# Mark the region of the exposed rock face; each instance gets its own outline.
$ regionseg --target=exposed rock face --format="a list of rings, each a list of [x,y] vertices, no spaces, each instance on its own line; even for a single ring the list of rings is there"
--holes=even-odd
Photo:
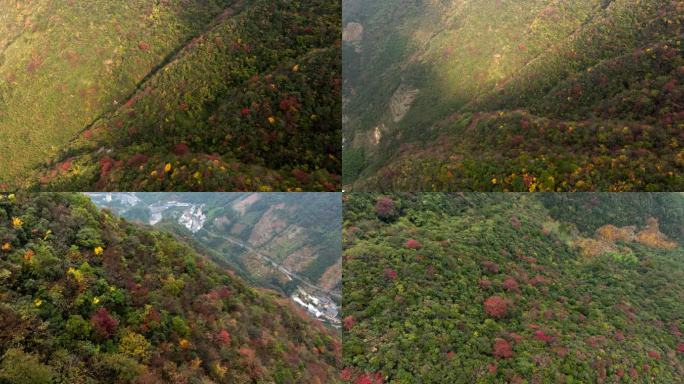
[[[371,136],[371,143],[375,146],[377,146],[380,142],[384,133],[387,131],[386,126],[383,124],[380,125],[375,127]]]
[[[357,41],[361,41],[363,38],[363,33],[364,29],[362,24],[354,22],[349,22],[346,26],[343,31],[343,41],[352,42]]]
[[[419,93],[419,90],[403,84],[395,91],[390,102],[390,107],[392,114],[393,121],[396,123],[401,121],[409,110]]]
[[[363,35],[364,29],[362,24],[354,22],[349,22],[343,31],[343,41],[349,44],[354,47],[355,52],[360,54],[363,51],[362,46]]]

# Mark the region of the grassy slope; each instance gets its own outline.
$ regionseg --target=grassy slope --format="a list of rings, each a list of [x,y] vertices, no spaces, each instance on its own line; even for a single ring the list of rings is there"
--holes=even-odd
[[[26,182],[34,189],[69,190],[277,190],[302,189],[335,190],[341,165],[339,123],[339,30],[339,4],[321,1],[273,2],[255,0],[237,2],[193,35],[193,40],[151,73],[129,98],[119,100],[116,108],[81,126],[82,133],[46,165],[32,173]]]
[[[422,72],[421,76],[404,80],[425,88],[404,120],[390,127],[392,131],[376,151],[380,156],[357,149],[346,151],[345,156],[358,165],[347,176],[347,182],[366,169],[354,186],[359,189],[382,188],[489,190],[671,190],[682,186],[681,122],[683,69],[681,41],[681,2],[637,2],[625,0],[611,2],[605,9],[596,1],[564,2],[545,1],[522,4],[503,3],[494,22],[486,10],[464,8],[448,14],[454,19],[438,23],[445,28],[409,53],[419,58],[406,66],[408,54],[404,56],[401,68],[394,69],[403,73]],[[359,115],[367,121],[351,121],[344,134],[348,139],[378,122],[362,111]],[[360,99],[387,100],[369,86],[358,90]],[[353,103],[346,112],[358,110]]]
[[[0,182],[17,182],[17,177],[52,156],[77,133],[103,113],[112,109],[115,102],[123,103],[142,79],[179,46],[194,35],[226,5],[229,1],[188,2],[184,1],[167,1],[163,2],[133,1],[120,2],[104,1],[75,2],[66,0],[50,1],[41,0],[25,1],[4,0],[0,3],[1,17],[9,22],[1,27],[13,37],[8,47],[0,41],[0,129],[3,137],[0,159]],[[141,49],[141,43],[147,44],[150,49]]]
[[[0,267],[0,382],[54,382],[47,380],[17,381],[17,375],[46,373],[58,382],[83,383],[138,383],[210,381],[220,383],[266,382],[273,383],[324,383],[337,381],[340,343],[336,336],[272,292],[252,288],[168,235],[130,224],[96,209],[86,197],[73,194],[38,194],[13,197],[4,194],[0,200],[0,242],[3,246]],[[95,314],[104,307],[118,323],[106,333],[101,332]],[[102,255],[93,254],[98,245],[104,249]],[[20,349],[24,351],[17,361],[14,357]]]
[[[665,233],[676,234],[684,218],[682,196],[609,195],[543,196],[543,203],[554,210],[549,212],[537,197],[517,195],[456,195],[426,194],[392,196],[398,216],[387,223],[379,220],[373,207],[379,195],[358,193],[349,195],[345,207],[345,233],[343,305],[347,332],[343,336],[345,369],[342,377],[374,377],[376,371],[386,383],[530,383],[675,382],[684,370],[682,329],[682,247],[666,251],[632,242],[620,243],[620,252],[584,258],[571,243],[580,236],[595,236],[593,229],[608,224],[641,226],[647,216],[657,216],[661,222],[678,221],[678,228],[660,226]],[[493,294],[509,300],[507,314],[499,319],[486,315],[482,303]],[[492,349],[497,339],[505,339],[512,346],[512,357],[495,357]],[[405,248],[407,239],[415,239],[423,246],[416,250]],[[507,290],[503,283],[508,278],[515,279],[519,288]],[[498,263],[498,271],[487,270],[485,262]],[[542,342],[537,330],[552,338]],[[629,262],[623,255],[636,256]]]

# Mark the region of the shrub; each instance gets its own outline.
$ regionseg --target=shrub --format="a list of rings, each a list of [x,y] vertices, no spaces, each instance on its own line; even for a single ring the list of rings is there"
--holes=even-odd
[[[76,236],[76,241],[78,245],[87,248],[94,248],[103,244],[100,237],[100,233],[97,229],[90,227],[85,227],[80,229]]]
[[[127,332],[121,339],[119,347],[119,352],[140,362],[146,362],[151,356],[152,345],[144,336],[133,332]]]
[[[90,323],[84,319],[79,315],[73,315],[69,317],[66,323],[66,329],[69,335],[74,339],[87,339],[90,334],[92,328]]]
[[[137,362],[133,359],[124,355],[116,353],[104,353],[98,355],[93,363],[95,369],[98,373],[99,376],[106,378],[112,382],[131,382],[145,371],[145,367]]]

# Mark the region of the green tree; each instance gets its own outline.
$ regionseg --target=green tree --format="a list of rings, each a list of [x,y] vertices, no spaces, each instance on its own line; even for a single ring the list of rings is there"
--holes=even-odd
[[[19,349],[11,348],[5,354],[0,365],[0,382],[5,382],[9,384],[50,384],[55,374],[52,368],[41,363],[36,355],[26,353]]]
[[[80,229],[76,236],[77,244],[83,247],[88,248],[94,248],[102,245],[102,241],[100,237],[100,233],[97,229],[90,227],[85,227]]]
[[[145,363],[151,356],[151,352],[152,346],[148,340],[144,336],[134,332],[128,331],[122,338],[119,345],[119,352],[129,357],[136,359],[137,361]]]

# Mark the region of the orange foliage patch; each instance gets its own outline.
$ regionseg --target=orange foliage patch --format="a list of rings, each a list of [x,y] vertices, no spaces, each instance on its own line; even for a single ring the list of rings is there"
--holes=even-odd
[[[63,162],[58,164],[58,169],[63,172],[64,172],[68,171],[71,167],[72,166],[73,158],[69,158]]]
[[[600,239],[612,242],[619,241],[632,241],[634,237],[635,227],[631,226],[627,227],[617,227],[609,224],[601,227],[596,230],[597,238]]]
[[[666,236],[659,231],[659,224],[656,218],[649,218],[645,229],[636,234],[636,241],[650,247],[662,249],[673,249],[677,247],[677,243],[668,239]]]
[[[616,241],[631,242],[638,242],[650,247],[662,249],[675,249],[678,245],[676,242],[672,241],[659,231],[659,224],[656,218],[649,218],[645,228],[637,233],[635,226],[619,227],[608,224],[597,229],[595,238],[581,238],[575,241],[575,245],[579,247],[583,256],[588,257],[595,257],[608,252],[616,250]]]

